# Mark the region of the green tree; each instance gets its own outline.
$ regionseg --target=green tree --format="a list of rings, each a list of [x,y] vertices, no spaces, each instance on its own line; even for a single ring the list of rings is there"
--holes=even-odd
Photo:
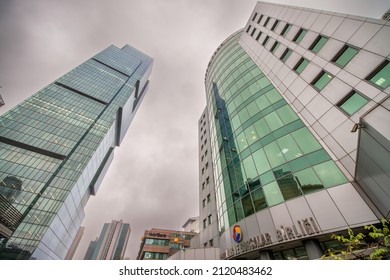
[[[330,238],[337,240],[343,244],[344,244],[344,248],[340,250],[329,249],[322,257],[322,259],[367,259],[377,260],[378,259],[388,258],[390,254],[390,238],[389,221],[383,218],[380,226],[370,225],[363,227],[367,230],[368,234],[361,233],[355,234],[352,229],[348,229],[348,238],[341,235],[333,234]]]

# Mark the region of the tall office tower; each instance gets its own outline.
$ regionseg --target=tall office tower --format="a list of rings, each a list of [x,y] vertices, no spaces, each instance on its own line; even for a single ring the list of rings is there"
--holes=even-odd
[[[85,215],[83,210],[91,194],[95,195],[104,176],[112,160],[115,146],[119,146],[143,98],[147,88],[153,60],[148,56],[126,44],[123,48],[111,46],[99,53],[53,82],[0,117],[0,208],[0,259],[63,259],[68,251]]]
[[[113,221],[110,223],[105,223],[100,234],[99,238],[94,241],[91,241],[84,258],[86,260],[122,260],[124,256],[128,242],[131,230],[129,224],[123,222],[122,220],[118,221]]]
[[[377,223],[380,217],[389,217],[390,199],[389,181],[390,177],[390,129],[388,125],[390,118],[390,62],[390,27],[386,21],[262,2],[258,2],[244,29],[233,34],[220,45],[212,57],[206,72],[205,83],[207,99],[206,117],[209,124],[212,162],[221,254],[221,259],[315,259],[321,257],[326,249],[338,246],[329,236],[333,233],[345,233],[349,227],[359,232],[365,225]]]

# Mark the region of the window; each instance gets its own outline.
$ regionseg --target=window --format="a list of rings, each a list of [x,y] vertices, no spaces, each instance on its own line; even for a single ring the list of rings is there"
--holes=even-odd
[[[333,77],[333,76],[328,73],[324,71],[320,71],[322,72],[315,78],[311,84],[318,90],[322,90],[330,81]]]
[[[262,44],[264,47],[267,43],[269,39],[269,35],[268,37],[267,35]]]
[[[264,23],[263,25],[265,28],[268,23],[270,19],[270,17],[267,17],[267,18]]]
[[[204,168],[202,168],[202,176],[204,173]]]
[[[255,20],[257,16],[257,12],[256,12],[253,17],[252,20],[253,22]]]
[[[207,247],[207,242],[203,244],[205,248],[206,247]]]
[[[207,196],[207,203],[209,203],[211,199],[211,197],[209,193]]]
[[[272,27],[271,26],[271,31],[274,31],[278,25],[280,21],[279,20],[275,20],[275,21]]]
[[[208,218],[208,224],[211,225],[212,221],[212,215],[209,215]]]
[[[206,170],[207,170],[209,165],[207,161],[205,165]]]
[[[271,48],[270,51],[273,53],[276,51],[280,43],[276,41],[275,42]]]
[[[291,24],[289,24],[287,23],[283,29],[281,33],[281,35],[285,37],[291,28]]]
[[[249,25],[246,31],[248,34],[251,28],[251,25]]]
[[[357,49],[347,45],[345,45],[336,55],[332,60],[332,62],[336,63],[338,66],[343,67],[355,56],[358,51]]]
[[[362,95],[356,91],[353,91],[340,101],[337,105],[339,107],[345,112],[349,115],[352,115],[364,106],[364,105],[368,103],[368,100]]]
[[[256,28],[255,27],[252,31],[251,35],[253,38],[254,33],[256,32]]]
[[[213,239],[209,240],[209,246],[212,247],[213,245]]]
[[[290,55],[291,55],[292,51],[291,49],[287,48],[283,53],[281,57],[279,58],[283,61],[286,62]]]
[[[304,69],[305,69],[309,62],[309,61],[305,59],[302,57],[298,62],[294,68],[294,69],[298,74],[302,73]]]
[[[257,22],[259,24],[263,17],[263,15],[260,15],[260,16]]]
[[[207,156],[208,151],[206,150],[204,155]]]
[[[205,187],[205,182],[203,182],[202,185],[202,189],[206,188]]]
[[[209,184],[209,177],[207,177],[206,180],[206,184]]]
[[[256,39],[258,41],[262,33],[261,31],[260,31],[257,36]]]
[[[390,84],[390,64],[388,60],[385,60],[376,70],[367,77],[367,80],[383,89],[389,86]]]
[[[298,44],[301,42],[305,35],[307,31],[306,30],[301,28],[296,35],[293,40],[295,42]]]
[[[322,47],[324,46],[328,39],[329,38],[327,38],[323,36],[319,35],[313,43],[308,49],[315,53],[319,52]]]
[[[207,224],[206,223],[206,219],[204,219],[203,222],[203,229],[205,229]],[[207,244],[206,243],[206,245],[207,245]]]
[[[204,159],[204,156],[202,156],[201,159],[202,163]]]
[[[204,198],[202,201],[202,207],[204,208],[206,205],[206,200]]]

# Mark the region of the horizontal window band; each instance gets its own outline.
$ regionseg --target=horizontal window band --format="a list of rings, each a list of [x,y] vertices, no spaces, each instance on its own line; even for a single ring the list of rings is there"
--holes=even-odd
[[[11,139],[1,136],[0,137],[0,142],[17,147],[23,149],[30,151],[47,156],[61,160],[67,159],[66,158],[66,156],[53,152],[46,150],[30,145]]]
[[[85,97],[93,100],[101,104],[105,105],[109,104],[107,102],[103,101],[92,96],[82,92],[78,90],[68,86],[59,82],[55,82],[54,84],[58,86],[62,87],[68,90],[76,93]]]
[[[127,76],[125,77],[130,77],[130,75],[123,72],[117,69],[116,69],[113,67],[95,58],[93,58],[91,59],[113,70],[121,74]]]

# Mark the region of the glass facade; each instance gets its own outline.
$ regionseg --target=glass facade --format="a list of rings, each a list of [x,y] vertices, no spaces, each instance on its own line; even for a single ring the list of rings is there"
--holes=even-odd
[[[221,233],[238,221],[258,211],[296,197],[326,188],[346,183],[347,180],[337,166],[278,91],[237,42],[241,33],[237,33],[226,41],[214,56],[209,66],[206,76],[206,86],[212,149],[219,227]]]
[[[84,217],[83,209],[90,195],[97,191],[99,181],[111,161],[113,148],[118,145],[127,129],[148,84],[147,80],[151,70],[152,59],[130,46],[126,46],[121,49],[111,46],[55,81],[0,117],[0,193],[6,200],[5,207],[16,211],[20,216],[14,229],[9,228],[8,234],[0,234],[0,259],[60,259],[64,258]]]

